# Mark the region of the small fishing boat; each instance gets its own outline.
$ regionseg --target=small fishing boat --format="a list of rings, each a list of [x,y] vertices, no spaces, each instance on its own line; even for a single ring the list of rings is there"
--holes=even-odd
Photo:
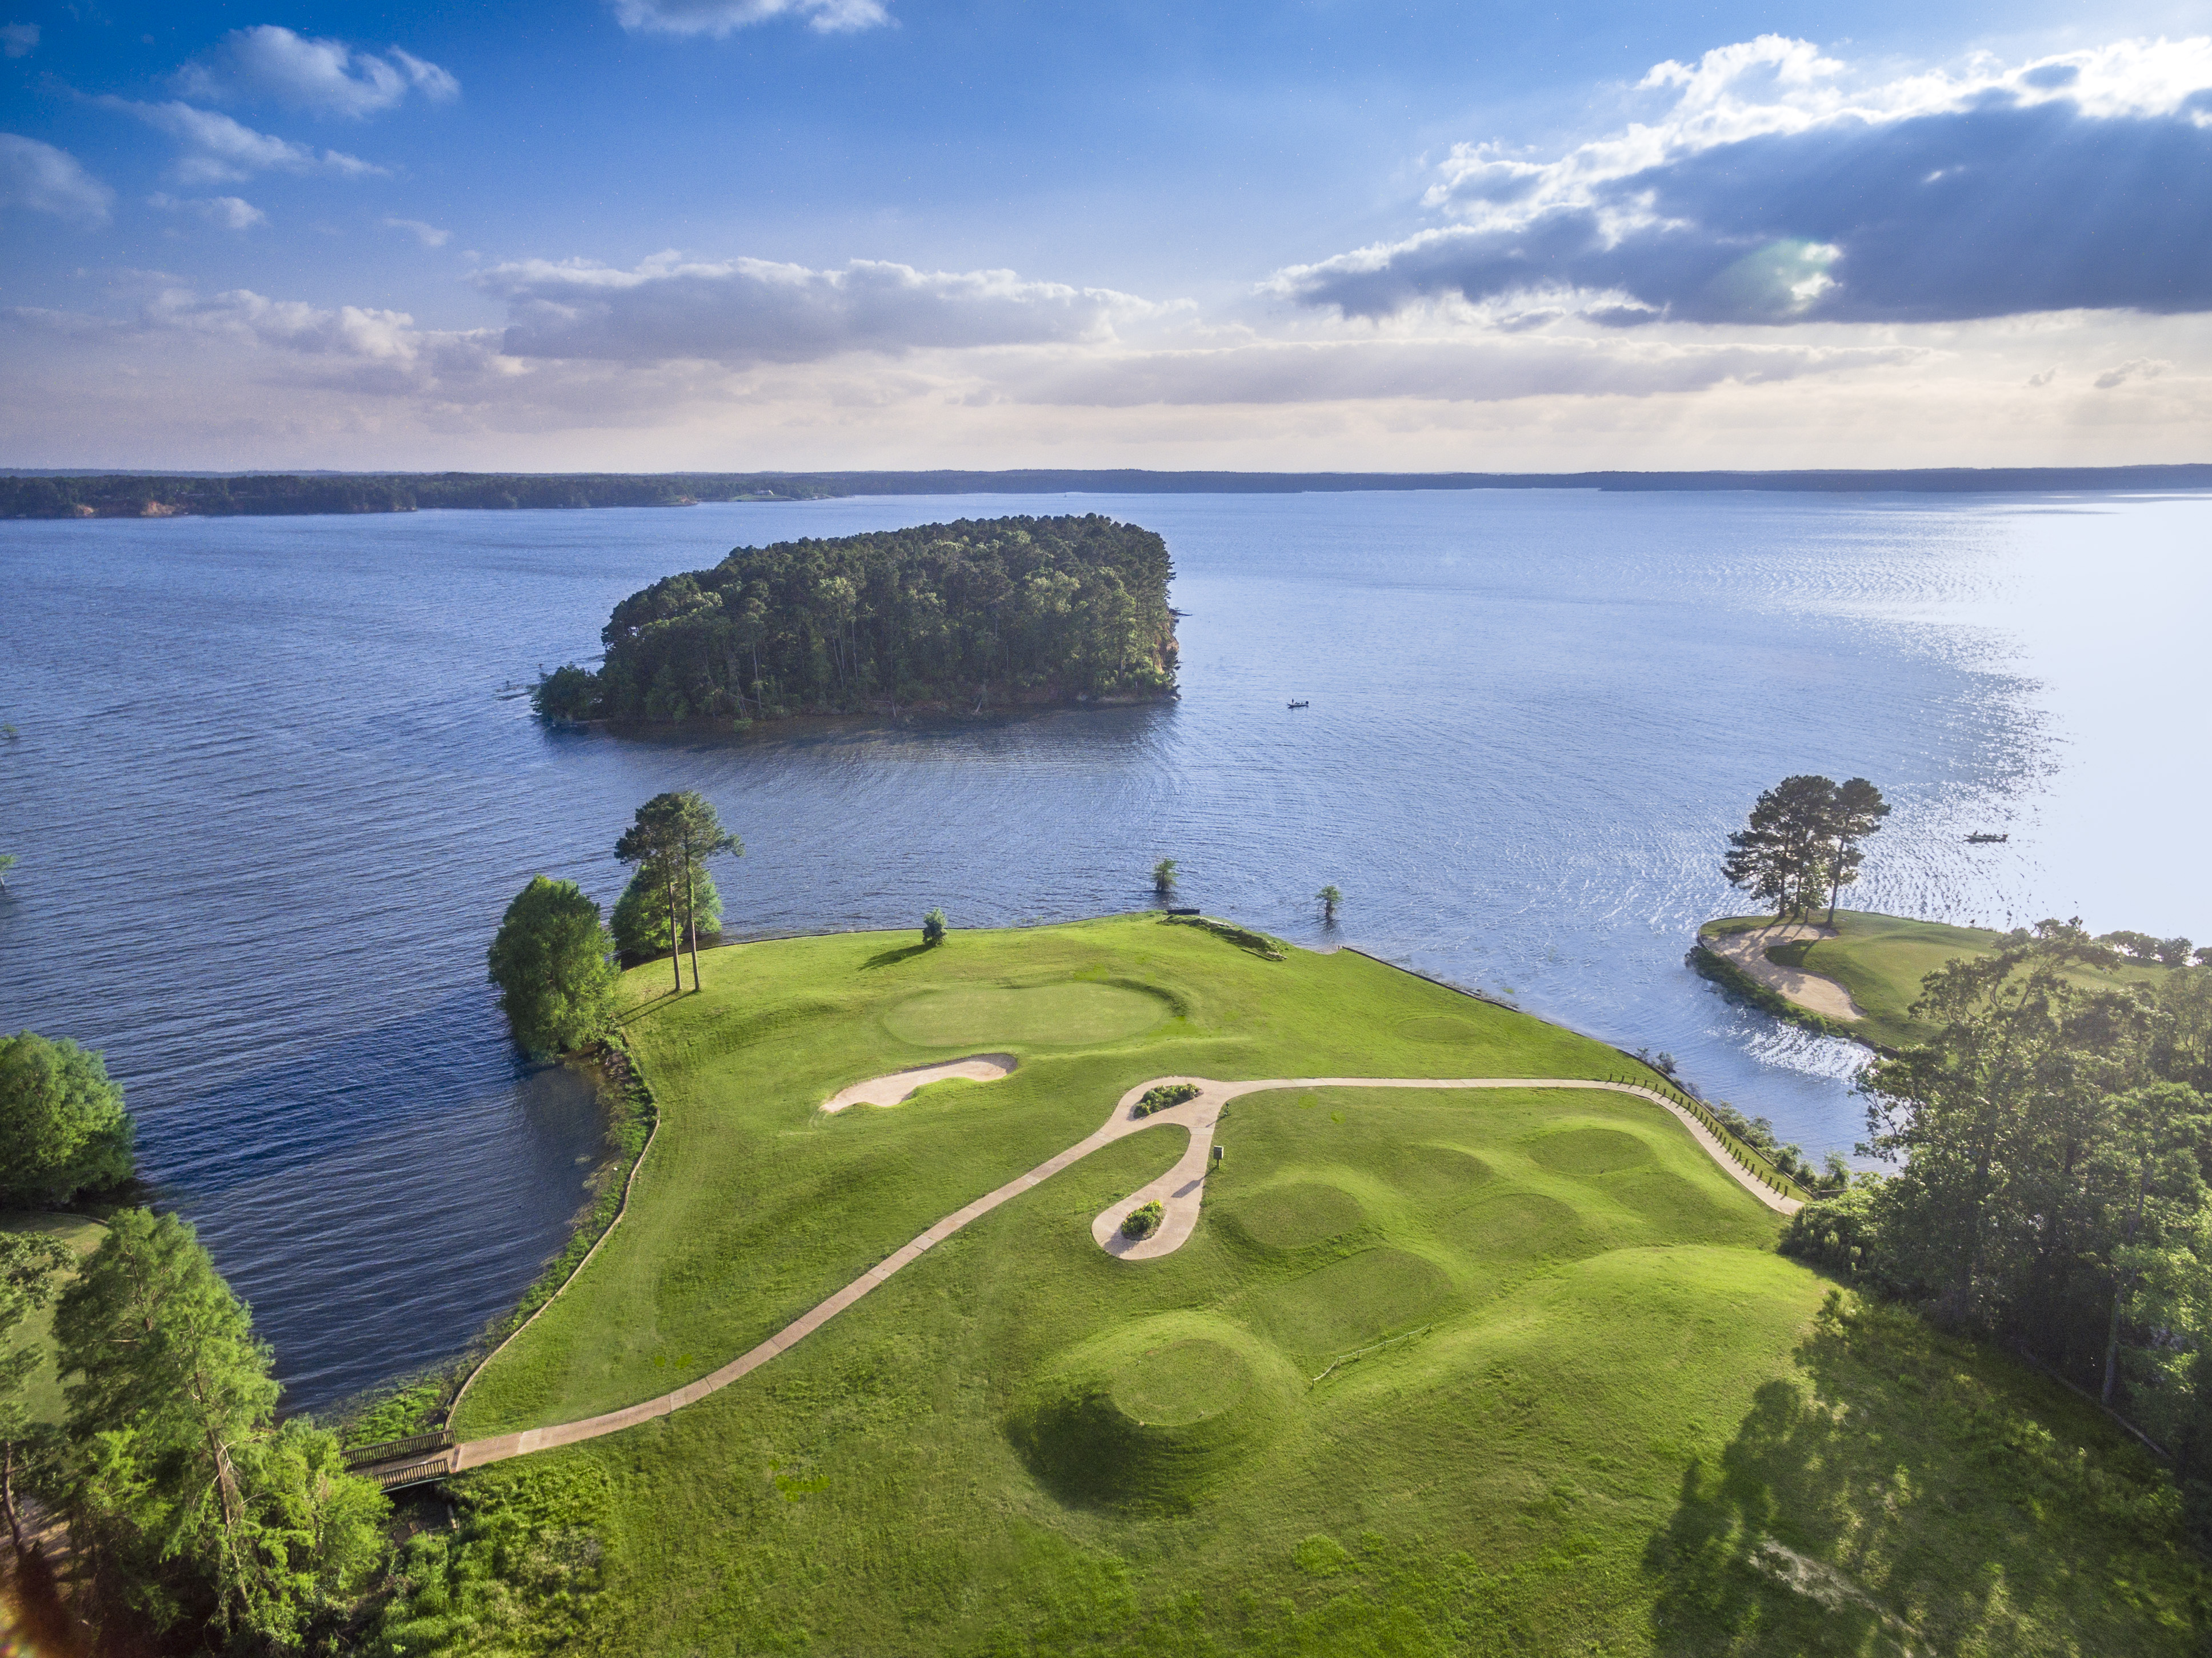
[[[1966,835],[1966,841],[1971,844],[1990,844],[2004,843],[2008,841],[2008,834],[1985,832],[1975,832]]]
[[[1288,702],[1288,708],[1292,710],[1303,709],[1310,708],[1310,701],[1299,700],[1294,700]]]

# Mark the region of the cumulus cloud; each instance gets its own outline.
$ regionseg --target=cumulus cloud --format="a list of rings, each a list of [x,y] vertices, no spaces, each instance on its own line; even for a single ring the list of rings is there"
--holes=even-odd
[[[841,270],[822,270],[748,258],[717,263],[684,262],[672,253],[626,270],[584,263],[517,262],[493,267],[475,280],[510,307],[504,349],[514,355],[653,361],[699,359],[733,363],[813,361],[852,350],[896,354],[919,349],[1073,343],[1107,338],[1115,316],[1150,313],[1146,302],[1114,291],[1023,280],[1012,271],[927,272],[890,262],[857,260]]]
[[[399,104],[412,90],[435,102],[459,95],[459,81],[447,70],[395,46],[384,54],[356,51],[338,39],[307,38],[280,26],[264,25],[233,31],[210,53],[180,69],[176,78],[179,89],[191,96],[218,100],[228,98],[264,99],[294,108],[360,118]]]
[[[183,182],[196,184],[233,182],[270,170],[301,174],[321,172],[351,177],[383,173],[386,170],[344,153],[329,149],[319,151],[248,127],[228,115],[176,101],[153,105],[110,97],[101,101],[131,114],[177,140],[185,151],[174,166],[176,174]]]
[[[1455,148],[1425,200],[1447,221],[1405,240],[1279,272],[1273,290],[1351,316],[1377,318],[1443,298],[1488,303],[1532,292],[1579,295],[1583,313],[1614,325],[1662,319],[1705,323],[1949,321],[2064,309],[2125,308],[2170,313],[2212,308],[2212,38],[2118,44],[2007,67],[1991,61],[1850,88],[1844,64],[1803,42],[1768,36],[1651,70],[1638,90],[1672,99],[1665,113],[1544,161],[1485,143]]]
[[[684,36],[704,34],[719,39],[739,29],[784,17],[803,18],[812,28],[823,33],[854,32],[889,23],[888,7],[880,0],[612,0],[616,15],[623,27],[635,32]]]
[[[27,137],[0,132],[0,208],[18,207],[48,214],[80,225],[94,226],[107,222],[113,191],[88,172],[70,153]]]
[[[220,227],[240,231],[268,222],[265,213],[237,196],[179,199],[159,192],[149,197],[149,204],[164,210],[191,213]]]
[[[450,239],[451,232],[419,220],[387,216],[382,222],[385,227],[405,231],[413,235],[426,248],[441,248]]]
[[[0,51],[8,58],[17,58],[28,55],[40,43],[40,29],[38,24],[9,23],[0,27]]]
[[[2158,377],[2173,366],[2170,361],[2161,359],[2137,358],[2123,363],[2097,376],[2094,383],[2097,390],[2112,390],[2133,380],[2148,380]]]

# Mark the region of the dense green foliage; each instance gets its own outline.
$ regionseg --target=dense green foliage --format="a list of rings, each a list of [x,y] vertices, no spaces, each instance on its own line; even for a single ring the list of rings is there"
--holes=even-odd
[[[580,1625],[574,1649],[638,1654],[836,1652],[987,1655],[1590,1653],[2055,1655],[2194,1652],[2206,1574],[2180,1541],[2172,1485],[2093,1408],[1990,1350],[1829,1287],[1772,1249],[1777,1225],[1656,1105],[1609,1092],[1291,1090],[1235,1101],[1196,1233],[1160,1260],[1115,1260],[1091,1239],[1094,1218],[1170,1167],[1187,1141],[1171,1127],[1109,1145],[973,1224],[744,1381],[646,1426],[522,1461],[575,1497],[517,1498],[547,1540],[482,1558],[519,1624],[535,1614],[537,1582]],[[1617,1052],[1346,953],[1267,960],[1200,930],[1128,917],[1076,926],[958,933],[923,951],[910,933],[799,939],[714,951],[701,994],[672,998],[653,970],[629,975],[629,1032],[661,1096],[662,1136],[639,1172],[629,1217],[566,1293],[487,1370],[456,1424],[465,1436],[560,1421],[668,1392],[751,1346],[945,1215],[1091,1133],[1131,1087],[1168,1075],[1621,1075]],[[1019,1058],[1006,1078],[825,1119],[818,1103],[854,1080],[989,1048]],[[457,1482],[476,1502],[505,1466]]]
[[[1135,1107],[1134,1115],[1148,1115],[1184,1102],[1197,1096],[1201,1090],[1197,1084],[1182,1083],[1161,1084],[1146,1090]]]
[[[372,1484],[345,1473],[336,1436],[298,1418],[276,1427],[269,1351],[252,1336],[249,1316],[186,1225],[173,1217],[125,1209],[112,1218],[106,1238],[63,1296],[53,1327],[69,1392],[64,1443],[40,1493],[63,1508],[90,1588],[88,1609],[106,1630],[246,1636],[285,1649],[343,1615],[382,1560],[386,1500]]]
[[[1723,870],[1729,882],[1775,905],[1780,915],[1805,914],[1825,897],[1832,914],[1841,886],[1855,882],[1863,860],[1864,839],[1877,830],[1891,809],[1872,782],[1856,777],[1839,785],[1825,776],[1802,774],[1788,778],[1758,797],[1745,829],[1730,834]]]
[[[1877,1061],[1867,1076],[1871,1148],[1903,1166],[1889,1178],[1802,1211],[1784,1246],[1893,1294],[1924,1303],[1947,1321],[2015,1345],[2134,1415],[2173,1449],[2186,1479],[2212,1479],[2212,973],[2169,972],[2154,987],[2084,985],[2072,972],[2102,950],[2071,923],[2050,921],[1987,956],[1960,960],[1929,975],[1917,1013],[1936,1032],[1930,1041]]]
[[[641,869],[627,884],[612,912],[611,925],[614,942],[626,966],[668,954],[672,948],[672,918],[665,903],[665,893],[654,873]],[[702,868],[695,877],[690,892],[700,933],[710,938],[718,938],[723,924],[719,890],[711,874]]]
[[[511,903],[488,954],[489,976],[501,988],[501,1002],[517,1045],[528,1053],[573,1052],[604,1035],[612,1021],[617,969],[611,957],[614,942],[601,924],[599,908],[574,883],[536,875]]]
[[[0,1511],[13,1546],[20,1552],[25,1542],[16,1497],[17,1484],[46,1448],[39,1442],[46,1436],[31,1408],[31,1382],[49,1361],[45,1345],[23,1340],[27,1323],[52,1300],[58,1277],[75,1262],[72,1252],[60,1240],[38,1234],[0,1233]]]
[[[943,943],[948,932],[948,919],[941,908],[933,908],[925,914],[922,932],[922,940],[925,946],[934,947]]]
[[[123,1089],[107,1076],[101,1055],[66,1039],[51,1041],[27,1030],[13,1037],[0,1037],[0,1206],[39,1206],[66,1203],[81,1192],[112,1187],[131,1178],[133,1169],[134,1124],[125,1107]]]
[[[569,665],[542,683],[538,706],[549,716],[667,723],[942,703],[960,707],[1171,694],[1176,649],[1166,594],[1172,565],[1158,535],[1097,515],[959,522],[735,550],[715,568],[671,576],[621,602],[605,630],[605,664],[595,677]]]
[[[690,949],[696,990],[698,985],[698,938],[705,913],[703,900],[709,893],[718,907],[719,896],[707,879],[708,859],[720,856],[741,856],[744,849],[738,837],[724,828],[713,805],[694,791],[662,793],[636,809],[632,826],[617,840],[614,855],[638,871],[632,885],[641,882],[659,898],[672,945]],[[681,960],[671,950],[677,991],[682,987]]]

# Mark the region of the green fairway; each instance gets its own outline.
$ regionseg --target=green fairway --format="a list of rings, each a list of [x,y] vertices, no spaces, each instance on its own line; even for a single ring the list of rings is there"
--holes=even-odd
[[[0,1212],[0,1230],[20,1233],[40,1232],[61,1239],[82,1256],[97,1248],[106,1230],[100,1222],[82,1215],[42,1212]],[[61,1382],[49,1351],[47,1359],[34,1370],[25,1387],[25,1402],[33,1421],[58,1424],[63,1418],[64,1400]],[[47,1306],[33,1312],[12,1333],[8,1345],[10,1353],[31,1345],[51,1349],[52,1304]]]
[[[1188,1140],[1177,1126],[1121,1139],[978,1219],[762,1369],[680,1412],[621,1433],[467,1477],[594,1527],[605,1559],[591,1624],[623,1653],[1568,1653],[2185,1652],[2204,1582],[2156,1477],[2091,1410],[2006,1363],[1854,1303],[1771,1249],[1778,1224],[1656,1105],[1604,1091],[1342,1089],[1257,1092],[1224,1107],[1199,1230],[1171,1255],[1124,1263],[1091,1241],[1091,1218],[1170,1166]],[[623,1222],[574,1285],[484,1372],[457,1424],[464,1438],[562,1421],[663,1394],[745,1350],[951,1212],[1091,1133],[1122,1092],[1158,1076],[1623,1076],[1632,1066],[1604,1046],[1346,953],[1269,962],[1199,930],[1133,917],[1024,932],[960,933],[926,953],[879,936],[786,940],[705,955],[703,994],[671,997],[649,969],[631,975],[630,1041],[659,1099],[660,1128]],[[1013,1075],[830,1118],[813,1107],[850,1083],[988,1047],[1019,1056]],[[1036,1036],[975,1025],[979,1008],[1027,1017],[1041,991],[1101,1011],[1091,1038],[1044,1018]],[[1074,987],[1122,991],[1161,1010],[1155,1023],[1123,1024]]]
[[[885,1029],[900,1041],[938,1046],[979,1042],[1006,1042],[1057,1046],[1088,1045],[1134,1035],[1164,1021],[1174,1010],[1156,993],[1114,984],[1062,981],[1025,987],[969,987],[925,992],[893,1005],[883,1016]]]
[[[1834,924],[1838,936],[1776,944],[1765,952],[1773,962],[1830,978],[1843,987],[1866,1017],[1850,1030],[1878,1047],[1901,1048],[1925,1041],[1934,1033],[1909,1015],[1926,975],[1958,958],[1988,954],[2004,936],[1992,930],[1957,926],[1865,912],[1838,910]],[[2098,986],[2158,982],[2168,969],[2153,964],[2125,963],[2106,970],[2080,967],[2069,969],[2068,975],[2084,984]],[[1702,937],[1753,931],[1773,923],[1772,916],[1716,919],[1699,929]]]

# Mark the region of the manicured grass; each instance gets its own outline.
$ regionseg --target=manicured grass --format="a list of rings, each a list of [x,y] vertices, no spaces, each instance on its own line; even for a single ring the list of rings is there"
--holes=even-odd
[[[58,1424],[64,1418],[64,1390],[51,1353],[52,1302],[31,1314],[10,1335],[6,1350],[12,1354],[33,1345],[47,1350],[47,1357],[31,1375],[25,1387],[25,1402],[33,1420]],[[0,1212],[0,1230],[18,1233],[37,1232],[59,1238],[82,1257],[98,1247],[106,1230],[98,1220],[78,1214],[36,1212]]]
[[[1189,1242],[1158,1261],[1115,1261],[1091,1240],[1091,1218],[1170,1164],[1187,1141],[1171,1127],[1121,1139],[983,1218],[757,1373],[671,1418],[480,1477],[590,1490],[606,1567],[591,1622],[623,1653],[1869,1653],[1911,1647],[1948,1653],[2184,1652],[2206,1586],[2157,1477],[2090,1409],[1999,1360],[1844,1298],[1771,1248],[1778,1224],[1657,1108],[1624,1096],[1565,1090],[1281,1090],[1243,1097],[1224,1112],[1205,1214]],[[714,952],[702,996],[667,999],[647,979],[629,1035],[659,1098],[661,1132],[623,1225],[572,1289],[484,1375],[459,1425],[466,1436],[578,1416],[657,1394],[743,1350],[947,1212],[1090,1133],[1120,1092],[1152,1076],[1622,1074],[1611,1049],[1346,954],[1267,962],[1197,930],[1129,918],[1033,932],[956,934],[945,948],[885,963],[881,938],[809,938]],[[953,1055],[888,1036],[881,1011],[921,993],[1073,981],[1147,987],[1172,1012],[1152,1029],[1080,1049],[987,1039],[1023,1060],[1006,1079],[825,1120],[813,1103],[862,1077]]]
[[[1164,1021],[1174,1011],[1164,999],[1140,988],[1096,982],[1060,982],[1028,987],[971,986],[925,991],[893,1004],[882,1016],[885,1028],[898,1040],[937,1046],[1000,1042],[1065,1047],[1090,1045],[1134,1035]]]
[[[1851,1032],[1880,1047],[1900,1048],[1925,1041],[1934,1033],[1909,1014],[1927,975],[1960,957],[1986,955],[1998,945],[2003,935],[1991,930],[1956,926],[1865,912],[1838,910],[1834,917],[1838,937],[1778,944],[1766,952],[1774,962],[1831,978],[1841,985],[1867,1017]],[[2108,970],[2075,968],[2068,975],[2092,986],[2158,982],[2168,970],[2157,965],[2130,963]],[[1720,919],[1701,926],[1700,936],[1741,932],[1771,925],[1774,918],[1753,916]]]

